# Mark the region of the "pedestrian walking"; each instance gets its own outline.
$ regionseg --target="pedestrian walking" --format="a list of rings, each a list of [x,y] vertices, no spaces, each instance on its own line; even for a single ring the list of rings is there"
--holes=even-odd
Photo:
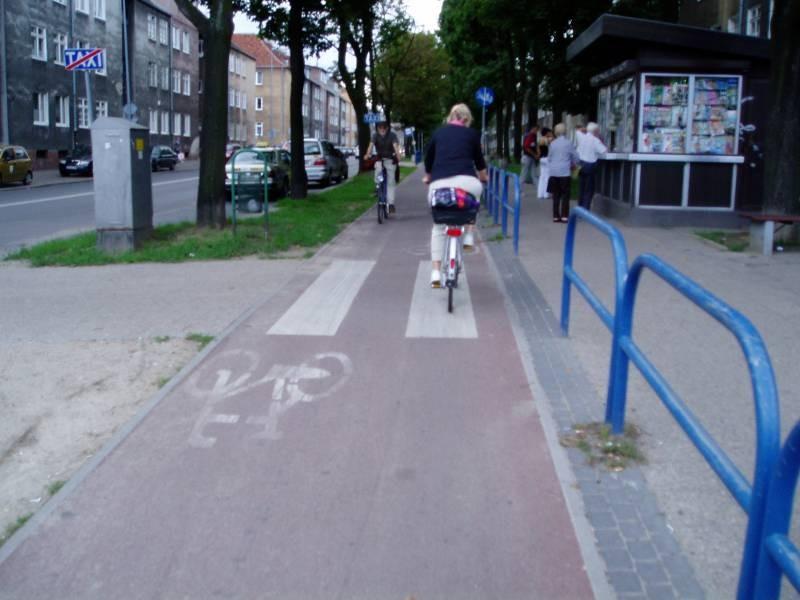
[[[539,150],[539,173],[537,191],[537,197],[545,200],[548,196],[549,168],[548,162],[549,145],[554,139],[553,133],[551,129],[545,127],[541,130],[541,134],[538,146]]]
[[[534,184],[537,178],[536,173],[537,166],[539,161],[537,140],[538,138],[538,126],[534,124],[530,128],[528,132],[524,137],[522,146],[523,154],[521,158],[521,178],[523,183]]]
[[[552,193],[553,203],[553,222],[567,222],[569,213],[571,180],[571,170],[578,165],[579,160],[575,147],[570,140],[565,137],[566,129],[564,123],[558,123],[554,129],[555,140],[548,145],[548,163],[549,175],[548,192]]]
[[[585,131],[578,130],[576,134],[578,142],[577,151],[580,161],[579,186],[579,205],[587,210],[590,210],[595,188],[595,176],[599,156],[607,152],[607,148],[599,138],[599,127],[597,123],[591,122],[586,125]]]

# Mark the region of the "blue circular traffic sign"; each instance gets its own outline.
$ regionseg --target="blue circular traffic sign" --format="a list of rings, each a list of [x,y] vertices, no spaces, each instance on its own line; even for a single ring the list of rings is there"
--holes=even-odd
[[[476,92],[475,97],[479,104],[484,107],[491,105],[494,99],[494,93],[492,89],[488,87],[480,87]]]

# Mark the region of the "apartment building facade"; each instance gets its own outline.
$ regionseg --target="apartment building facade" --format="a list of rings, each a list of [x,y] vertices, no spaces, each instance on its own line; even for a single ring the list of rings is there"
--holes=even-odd
[[[252,84],[252,106],[254,118],[253,131],[255,142],[270,145],[282,145],[290,140],[290,112],[291,74],[288,56],[271,43],[253,34],[235,34],[233,40],[236,45],[244,50],[254,58],[256,71]],[[352,104],[343,87],[322,68],[315,66],[306,66],[302,105],[304,136],[328,139],[336,145],[354,145],[356,139],[355,114]]]
[[[57,149],[68,149],[77,144],[89,144],[90,117],[121,113],[121,96],[117,91],[122,82],[121,44],[117,41],[123,24],[118,3],[101,0],[5,0],[0,11],[0,136],[3,143],[14,143],[26,146],[37,162],[57,160]],[[105,69],[92,72],[67,72],[64,62],[64,50],[76,47],[105,47]]]
[[[234,42],[229,56],[228,81],[228,135],[229,141],[243,145],[252,144],[254,140],[254,120],[253,111],[250,106],[250,101],[253,97],[253,84],[256,74],[256,59]]]
[[[713,29],[730,33],[737,33],[754,37],[771,38],[771,20],[774,8],[774,0],[706,0],[702,2],[692,2],[682,3],[680,11],[680,20],[682,24]]]
[[[91,120],[101,116],[123,116],[123,107],[135,108],[134,120],[150,128],[152,144],[165,144],[187,151],[198,132],[199,104],[195,84],[198,78],[198,39],[196,30],[180,15],[172,0],[5,0],[0,6],[0,142],[24,145],[40,167],[54,166],[58,158],[77,145],[89,145]],[[68,72],[64,63],[64,49],[77,48],[104,48],[104,69],[90,72]],[[123,37],[127,38],[130,76],[126,81],[124,70]]]

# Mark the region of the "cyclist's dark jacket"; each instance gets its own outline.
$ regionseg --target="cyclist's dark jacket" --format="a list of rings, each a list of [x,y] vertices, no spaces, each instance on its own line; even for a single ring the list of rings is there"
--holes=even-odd
[[[447,124],[436,131],[430,141],[425,154],[425,167],[426,173],[430,173],[432,181],[459,175],[476,176],[476,171],[486,169],[486,163],[481,150],[479,133],[474,129],[459,125]]]
[[[380,158],[385,159],[391,158],[395,155],[394,145],[399,143],[395,133],[388,130],[386,135],[382,136],[377,132],[372,135],[372,142],[375,148],[376,153]]]

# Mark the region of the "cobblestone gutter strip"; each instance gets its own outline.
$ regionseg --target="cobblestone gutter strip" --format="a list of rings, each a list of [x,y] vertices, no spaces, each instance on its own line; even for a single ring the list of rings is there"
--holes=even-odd
[[[597,549],[605,563],[607,580],[616,594],[623,599],[698,599],[706,597],[686,557],[669,529],[654,495],[648,488],[640,466],[630,466],[620,473],[611,473],[588,465],[582,452],[573,448],[559,448],[552,451],[566,453],[580,491],[587,519],[593,530]],[[569,432],[574,424],[603,420],[604,402],[597,394],[569,346],[569,340],[561,336],[556,316],[539,289],[514,254],[511,240],[500,243],[485,243],[484,247],[492,258],[503,282],[518,325],[530,351],[528,359],[549,405],[549,410],[560,433]],[[482,233],[485,240],[490,235],[485,228]]]

